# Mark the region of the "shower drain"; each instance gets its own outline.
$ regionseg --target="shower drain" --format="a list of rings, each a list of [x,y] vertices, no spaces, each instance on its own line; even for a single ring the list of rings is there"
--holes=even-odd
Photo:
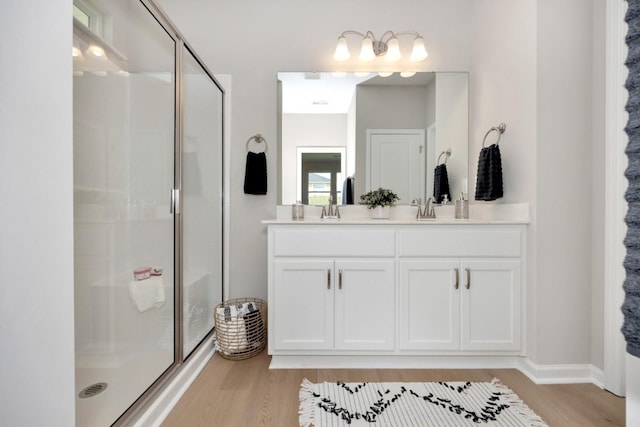
[[[93,397],[99,394],[105,390],[108,386],[108,384],[104,382],[99,382],[101,383],[96,383],[88,386],[82,390],[79,394],[79,398],[88,398]]]

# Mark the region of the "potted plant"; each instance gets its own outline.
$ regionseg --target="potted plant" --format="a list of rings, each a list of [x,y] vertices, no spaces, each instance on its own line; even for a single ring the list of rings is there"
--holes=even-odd
[[[389,189],[379,188],[377,190],[373,190],[360,196],[360,204],[366,204],[368,208],[372,210],[372,218],[376,219],[389,218],[389,208],[395,204],[399,199],[398,195]]]

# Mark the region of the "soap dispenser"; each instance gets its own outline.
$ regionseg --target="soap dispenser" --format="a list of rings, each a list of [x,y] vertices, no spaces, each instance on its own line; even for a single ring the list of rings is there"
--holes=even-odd
[[[464,193],[460,192],[460,197],[457,201],[456,199],[455,208],[455,218],[458,219],[468,219],[469,217],[469,211],[468,200],[464,200]]]
[[[304,220],[304,205],[300,202],[302,201],[296,201],[296,203],[292,205],[292,220]]]

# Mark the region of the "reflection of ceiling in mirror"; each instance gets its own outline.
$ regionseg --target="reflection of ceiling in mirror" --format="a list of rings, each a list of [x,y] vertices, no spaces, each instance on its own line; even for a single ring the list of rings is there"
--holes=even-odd
[[[368,78],[358,77],[352,74],[348,74],[343,77],[335,77],[330,73],[322,73],[288,72],[286,73],[278,73],[278,78],[282,83],[282,112],[288,114],[343,114],[347,112],[351,104],[356,84]]]
[[[282,112],[286,114],[346,114],[352,102],[356,85],[377,85],[384,86],[389,85],[426,86],[433,77],[435,73],[418,73],[410,78],[405,78],[396,73],[388,77],[381,77],[374,73],[369,74],[359,77],[352,73],[348,73],[338,76],[328,72],[280,72],[277,77],[282,83]]]

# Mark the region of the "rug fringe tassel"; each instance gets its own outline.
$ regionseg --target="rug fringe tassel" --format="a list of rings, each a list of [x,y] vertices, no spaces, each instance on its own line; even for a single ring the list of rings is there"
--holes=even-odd
[[[309,427],[313,425],[314,419],[314,384],[306,378],[304,378],[301,384],[299,395],[299,421],[300,427]]]
[[[549,427],[546,423],[521,400],[515,392],[503,384],[501,382],[498,378],[493,378],[491,382],[492,387],[493,387],[502,394],[507,401],[518,414],[522,416],[530,423],[530,427]]]

